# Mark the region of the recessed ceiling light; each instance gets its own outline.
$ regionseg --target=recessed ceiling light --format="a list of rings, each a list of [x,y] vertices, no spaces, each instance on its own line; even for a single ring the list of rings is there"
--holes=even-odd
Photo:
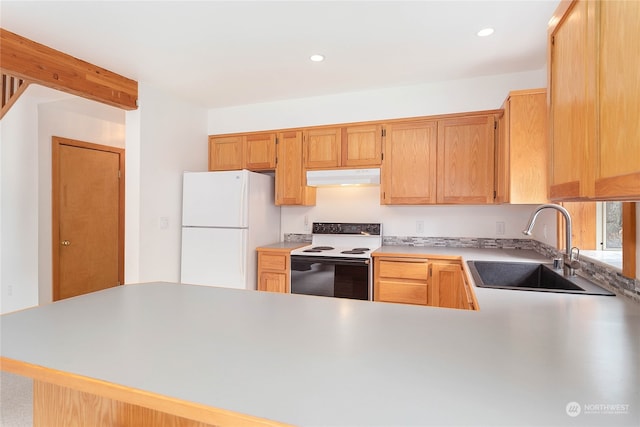
[[[318,54],[313,54],[315,55],[310,56],[310,60],[314,62],[320,62],[324,60],[326,58],[322,55]]]
[[[490,35],[494,33],[494,29],[492,28],[485,28],[478,31],[477,36],[481,37],[485,37]]]

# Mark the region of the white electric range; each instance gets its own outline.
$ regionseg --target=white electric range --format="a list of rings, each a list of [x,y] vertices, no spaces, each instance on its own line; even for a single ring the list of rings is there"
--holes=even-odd
[[[382,245],[382,228],[380,223],[313,223],[312,232],[312,244],[292,251],[291,256],[291,293],[368,300],[372,300],[372,272],[371,253]]]

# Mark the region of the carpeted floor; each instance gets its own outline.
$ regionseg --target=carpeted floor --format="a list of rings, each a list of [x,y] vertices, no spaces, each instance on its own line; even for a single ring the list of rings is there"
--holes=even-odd
[[[32,408],[33,410],[33,381],[29,378],[24,377],[5,372],[0,371],[0,426],[5,427],[31,427],[33,423]]]

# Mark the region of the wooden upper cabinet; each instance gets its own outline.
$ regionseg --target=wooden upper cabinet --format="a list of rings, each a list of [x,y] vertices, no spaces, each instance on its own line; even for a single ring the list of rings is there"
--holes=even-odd
[[[304,164],[306,169],[323,168],[334,168],[340,166],[341,148],[341,135],[342,133],[340,128],[317,128],[304,131],[304,141],[303,146],[304,156]]]
[[[637,52],[640,48],[640,3],[635,1],[596,1],[579,0],[560,4],[549,29],[549,71],[551,148],[550,199],[557,201],[603,200],[640,200],[640,125],[638,118],[640,111],[640,56]]]
[[[277,137],[277,163],[275,173],[276,205],[311,205],[315,204],[315,187],[306,187],[306,177],[303,165],[303,138],[302,131],[289,131],[279,133]]]
[[[244,153],[245,137],[240,135],[235,136],[220,136],[222,137],[212,136],[209,137],[209,171],[236,170],[244,169]]]
[[[251,134],[245,137],[245,168],[249,170],[271,170],[275,169],[276,163],[276,134],[271,132],[267,133]]]
[[[595,198],[601,200],[640,200],[640,1],[602,1],[598,3],[599,9],[598,82],[598,157],[599,161],[595,183]]]
[[[494,114],[447,119],[438,121],[438,132],[437,145],[438,153],[437,176],[437,202],[449,204],[491,204],[494,200],[494,133],[495,121]]]
[[[514,91],[509,94],[503,105],[504,113],[500,118],[498,124],[498,141],[496,156],[496,203],[529,204],[547,203],[548,199],[548,153],[546,88],[528,90]]]
[[[587,198],[592,195],[593,189],[589,182],[593,182],[593,172],[595,168],[595,154],[593,150],[595,134],[595,70],[592,66],[595,62],[595,27],[594,12],[595,2],[582,0],[575,3],[550,37],[550,56],[551,66],[549,75],[550,87],[551,162],[550,181],[550,198],[554,200]]]
[[[342,146],[341,165],[349,167],[375,167],[380,166],[381,162],[382,144],[382,126],[378,124],[370,124],[372,125],[348,126],[343,128],[342,137]]]
[[[314,128],[306,130],[304,134],[304,163],[306,169],[321,169],[353,167],[379,167],[381,162],[382,128],[381,124],[368,124],[329,128]]]
[[[432,204],[436,202],[436,177],[437,121],[416,121],[414,122],[396,122],[386,127],[386,135],[383,147],[383,163],[381,169],[381,204]]]

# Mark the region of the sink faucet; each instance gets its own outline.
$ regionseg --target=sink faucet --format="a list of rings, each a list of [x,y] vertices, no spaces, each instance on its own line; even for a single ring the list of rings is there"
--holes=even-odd
[[[527,228],[522,233],[530,236],[538,214],[544,209],[554,209],[560,212],[563,216],[565,220],[565,245],[566,245],[564,258],[563,262],[565,275],[571,276],[575,275],[575,270],[581,266],[578,259],[579,255],[579,248],[572,248],[572,222],[569,212],[564,207],[553,204],[543,204],[536,208],[536,209],[532,214],[529,220]],[[576,256],[572,255],[576,249]]]

